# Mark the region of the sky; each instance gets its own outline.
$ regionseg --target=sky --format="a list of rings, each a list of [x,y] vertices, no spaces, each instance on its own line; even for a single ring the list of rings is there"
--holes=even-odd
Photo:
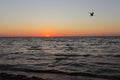
[[[0,0],[0,36],[47,36],[91,36],[108,35],[106,36],[116,35],[120,36],[120,0]],[[93,11],[96,13],[95,14],[92,18],[89,14],[89,12],[91,12]]]

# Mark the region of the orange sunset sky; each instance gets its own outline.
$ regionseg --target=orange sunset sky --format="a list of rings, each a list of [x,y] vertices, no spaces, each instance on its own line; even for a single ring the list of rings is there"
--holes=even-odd
[[[115,35],[119,36],[120,34],[120,11],[119,6],[120,0],[0,0],[0,36],[88,36],[109,35]],[[89,16],[89,12],[90,12],[94,10],[95,14],[93,17]]]

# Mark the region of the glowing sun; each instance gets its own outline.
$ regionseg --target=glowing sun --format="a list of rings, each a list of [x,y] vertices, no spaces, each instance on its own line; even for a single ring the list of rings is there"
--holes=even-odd
[[[50,37],[52,35],[45,35],[45,37]]]

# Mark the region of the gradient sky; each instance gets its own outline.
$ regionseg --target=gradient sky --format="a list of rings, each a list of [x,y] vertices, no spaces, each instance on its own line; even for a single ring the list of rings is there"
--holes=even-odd
[[[120,0],[0,0],[0,36],[70,36],[97,35],[120,35]],[[90,12],[93,11],[95,12],[95,16],[91,17],[89,16],[89,12]]]

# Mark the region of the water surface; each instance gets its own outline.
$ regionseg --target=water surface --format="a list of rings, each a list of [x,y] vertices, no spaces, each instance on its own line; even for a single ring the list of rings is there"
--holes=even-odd
[[[64,74],[72,76],[79,76],[84,75],[82,76],[101,77],[106,77],[106,78],[111,76],[114,78],[115,76],[115,78],[120,76],[120,37],[58,37],[40,38],[30,37],[32,38],[22,37],[16,38],[18,37],[14,38],[0,38],[0,69],[3,70],[13,70],[24,71],[28,69],[28,72],[38,72],[60,74]]]

